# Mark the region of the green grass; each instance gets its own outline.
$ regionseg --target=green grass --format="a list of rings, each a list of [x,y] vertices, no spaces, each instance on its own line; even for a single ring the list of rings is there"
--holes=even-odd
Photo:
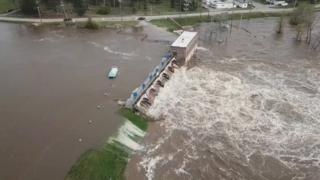
[[[178,26],[170,20],[166,19],[158,19],[156,20],[151,20],[150,22],[155,25],[159,27],[166,28],[167,28],[168,31],[172,32],[174,30],[179,29],[179,26]]]
[[[13,0],[0,0],[0,13],[5,13],[10,9],[14,9],[15,6],[14,5]]]
[[[66,176],[64,180],[110,180],[108,179],[117,180],[125,180],[124,173],[125,169],[128,162],[131,151],[126,147],[115,140],[110,139],[104,146],[96,150],[89,150],[82,155],[72,167]],[[146,131],[148,127],[147,121],[142,117],[136,114],[130,109],[123,108],[119,110],[119,113],[130,121],[142,130]],[[137,140],[137,137],[131,137],[132,139]]]
[[[124,179],[124,173],[129,157],[129,153],[124,150],[124,147],[115,142],[108,143],[102,148],[98,150],[90,150],[83,154],[79,159],[73,166],[67,175],[65,180],[110,180],[108,179],[116,180],[120,180]]]
[[[130,121],[135,125],[141,129],[141,130],[146,131],[148,127],[148,123],[146,119],[141,116],[140,116],[136,114],[131,110],[126,108],[121,108],[119,112],[122,116],[126,118]]]

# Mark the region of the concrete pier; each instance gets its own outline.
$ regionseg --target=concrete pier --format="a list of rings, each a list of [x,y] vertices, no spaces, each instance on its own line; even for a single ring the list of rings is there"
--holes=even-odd
[[[155,67],[141,85],[132,92],[130,97],[126,100],[126,107],[139,110],[141,112],[145,113],[148,108],[152,105],[161,87],[164,87],[166,81],[170,79],[176,69],[185,64],[187,64],[196,51],[198,39],[198,35],[197,32],[192,32],[184,31],[171,46],[170,52],[165,55],[161,60],[159,65]]]

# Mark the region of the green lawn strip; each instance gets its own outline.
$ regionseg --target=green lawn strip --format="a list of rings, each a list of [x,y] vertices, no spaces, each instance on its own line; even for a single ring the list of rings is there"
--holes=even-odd
[[[133,110],[125,108],[121,108],[119,111],[119,112],[122,116],[126,118],[139,128],[144,131],[146,131],[148,127],[148,123],[146,119],[145,118],[141,116],[136,114]]]
[[[0,13],[6,13],[8,10],[13,9],[14,9],[14,5],[13,0],[0,0]]]
[[[123,174],[127,164],[129,156],[129,153],[121,146],[116,143],[118,142],[108,142],[103,148],[96,150],[90,150],[83,154],[79,159],[72,167],[64,180],[86,180],[84,179],[93,180],[110,180],[108,179],[116,180],[120,180],[124,179]]]

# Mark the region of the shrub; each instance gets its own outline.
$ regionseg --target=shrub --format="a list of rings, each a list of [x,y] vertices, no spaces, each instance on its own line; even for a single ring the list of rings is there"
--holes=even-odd
[[[90,18],[89,18],[84,27],[88,29],[96,30],[100,28],[98,23],[97,23]]]
[[[104,7],[100,7],[96,12],[98,14],[102,15],[106,15],[110,13],[111,12],[111,8],[108,6],[102,6]]]

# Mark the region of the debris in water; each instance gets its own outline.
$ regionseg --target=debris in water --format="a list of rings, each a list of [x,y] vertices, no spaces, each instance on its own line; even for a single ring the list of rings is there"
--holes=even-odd
[[[103,105],[97,105],[97,109],[100,109],[104,107]]]
[[[82,142],[82,138],[80,138],[79,137],[78,142]]]
[[[118,105],[122,106],[125,105],[125,101],[119,100],[117,101]]]
[[[93,124],[91,123],[94,121],[90,120],[88,122],[89,124]]]

